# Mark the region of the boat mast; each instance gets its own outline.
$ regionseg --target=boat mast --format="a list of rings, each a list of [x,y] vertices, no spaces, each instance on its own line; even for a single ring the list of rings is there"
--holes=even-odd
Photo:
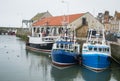
[[[90,29],[90,34],[88,39],[91,43],[92,38],[91,40],[92,34],[92,29]]]
[[[65,36],[67,36],[68,29],[67,31],[68,27],[69,21],[69,4],[67,1],[62,0],[62,3],[65,3],[67,6],[67,12],[68,14],[65,16],[64,14],[64,19],[63,20],[65,21],[63,21],[65,28]],[[67,15],[67,19],[66,17]]]
[[[74,47],[75,45],[75,38],[76,40],[75,34],[76,34],[75,30],[75,26],[74,25],[74,29],[73,32],[74,32],[73,36],[74,34],[73,38],[74,42]]]
[[[105,37],[104,26],[103,29],[103,37],[102,44],[106,44],[105,41]]]
[[[86,42],[88,43],[90,37],[91,31],[90,33],[90,29],[89,28],[87,34],[87,38]]]

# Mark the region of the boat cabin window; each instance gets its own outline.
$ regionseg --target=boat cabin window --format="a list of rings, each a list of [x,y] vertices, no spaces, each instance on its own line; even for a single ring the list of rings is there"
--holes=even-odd
[[[78,47],[76,45],[75,47],[75,52],[79,51],[78,50]]]
[[[104,48],[104,51],[107,52],[107,48]]]
[[[72,45],[69,45],[69,49],[72,49]]]
[[[98,51],[101,52],[109,52],[109,48],[98,48]]]
[[[109,48],[107,48],[107,52],[109,52]]]
[[[89,51],[92,51],[92,47],[89,47]]]
[[[66,45],[65,43],[65,49],[69,48],[68,47],[67,43]]]
[[[56,49],[60,49],[73,52],[74,49],[74,53],[75,52],[79,53],[77,52],[79,52],[79,47],[78,46],[74,46],[76,47],[73,49],[72,44],[61,44],[57,43],[56,45]]]
[[[97,47],[96,48],[95,46],[94,51],[97,51]]]
[[[53,38],[44,38],[45,41],[53,41]]]
[[[57,44],[57,48],[59,48],[59,44]]]
[[[45,40],[48,40],[48,38],[45,38]]]
[[[89,52],[90,51],[94,51],[103,52],[109,52],[110,48],[109,50],[109,47],[105,48],[101,47],[96,48],[98,47],[88,47]],[[88,48],[84,46],[84,49]]]
[[[103,48],[103,52],[105,52],[105,48]]]
[[[60,47],[63,48],[63,44],[61,44]]]
[[[85,47],[84,45],[84,49],[87,49],[86,45]]]
[[[103,52],[109,52],[109,48],[103,48]]]
[[[53,38],[50,39],[53,40]]]
[[[75,47],[75,51],[77,49],[76,45]]]
[[[102,48],[99,48],[100,53],[102,50]]]
[[[59,49],[66,49],[64,50],[68,49],[68,45],[66,44],[56,44],[56,48]]]
[[[41,37],[40,33],[39,36],[40,37]]]

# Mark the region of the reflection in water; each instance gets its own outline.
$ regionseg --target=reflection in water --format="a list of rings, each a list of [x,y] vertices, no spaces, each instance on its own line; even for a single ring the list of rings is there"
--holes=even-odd
[[[25,49],[25,42],[14,36],[8,36],[0,35],[0,81],[120,81],[120,65],[119,65],[114,62],[111,63],[111,67],[103,72],[98,73],[90,71],[87,69],[83,67],[79,66],[75,66],[67,68],[62,69],[58,69],[58,68],[52,66],[51,62],[51,58],[49,58],[49,56],[44,54],[32,52]]]
[[[111,66],[111,70],[113,77],[117,80],[115,81],[120,81],[120,65],[113,61],[112,61]]]
[[[110,81],[111,73],[110,69],[107,69],[101,72],[95,72],[85,68],[86,67],[81,67],[82,75],[85,81]]]
[[[112,69],[113,77],[117,80],[115,81],[120,81],[120,68],[115,68],[117,69]]]
[[[69,68],[60,69],[54,66],[52,66],[51,71],[51,76],[53,77],[54,81],[74,81],[74,80],[77,76],[79,71],[79,67],[75,66],[67,67]]]
[[[29,64],[30,62],[29,68],[30,76],[33,72],[34,74],[34,71],[37,71],[41,73],[42,75],[43,81],[49,81],[47,79],[49,78],[46,76],[50,76],[48,74],[49,69],[48,69],[50,65],[50,57],[49,59],[48,55],[41,54],[37,53],[27,50],[26,51],[26,58],[30,61]]]

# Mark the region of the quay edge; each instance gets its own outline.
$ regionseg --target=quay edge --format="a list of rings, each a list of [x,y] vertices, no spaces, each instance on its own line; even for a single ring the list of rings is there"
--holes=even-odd
[[[26,36],[31,35],[31,32],[27,29],[18,29],[17,33],[16,34],[17,37],[19,37],[26,42],[28,41],[28,37]]]
[[[111,55],[114,60],[118,63],[120,64],[120,45],[112,44],[111,45]]]

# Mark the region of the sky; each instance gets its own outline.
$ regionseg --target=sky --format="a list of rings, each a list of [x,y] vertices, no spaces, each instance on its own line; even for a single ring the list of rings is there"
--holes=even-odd
[[[104,12],[104,11],[108,10],[110,14],[110,15],[114,16],[114,12],[116,11],[120,12],[120,0],[0,0],[0,27],[21,27],[22,25],[22,20],[28,20],[30,19],[38,13],[40,13],[48,11],[54,16],[57,16],[65,14],[73,14],[89,12],[94,16],[96,17],[98,13],[102,12],[103,14]]]

